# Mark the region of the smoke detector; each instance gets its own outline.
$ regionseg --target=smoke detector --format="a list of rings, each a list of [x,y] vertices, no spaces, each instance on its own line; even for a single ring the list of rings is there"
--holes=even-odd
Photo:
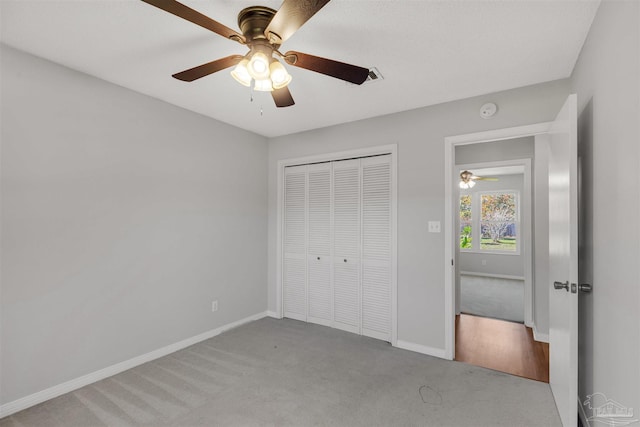
[[[496,114],[497,110],[497,105],[494,103],[485,103],[480,109],[480,116],[484,119],[489,119],[493,117]]]

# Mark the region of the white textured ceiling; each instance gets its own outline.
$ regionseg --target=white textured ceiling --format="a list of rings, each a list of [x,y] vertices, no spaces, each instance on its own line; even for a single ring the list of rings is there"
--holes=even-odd
[[[406,1],[333,0],[283,45],[282,51],[295,50],[367,67],[377,67],[386,79],[357,87],[310,71],[288,66],[293,81],[289,86],[297,105],[277,110],[269,93],[257,93],[251,103],[249,89],[237,84],[225,70],[191,83],[174,80],[171,74],[232,54],[245,54],[246,48],[189,22],[137,0],[46,0],[1,0],[1,41],[11,46],[128,88],[268,137],[278,136],[567,77],[572,70],[598,6],[599,0],[527,0]],[[242,8],[257,4],[279,9],[281,0],[183,0],[185,4],[236,30],[237,14]]]

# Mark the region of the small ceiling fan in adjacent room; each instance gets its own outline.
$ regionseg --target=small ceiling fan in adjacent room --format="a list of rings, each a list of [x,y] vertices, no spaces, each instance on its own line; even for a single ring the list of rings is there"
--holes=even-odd
[[[242,34],[174,0],[141,0],[147,3],[209,30],[226,38],[247,46],[250,51],[245,55],[232,55],[174,74],[173,77],[183,81],[190,82],[222,70],[235,66],[231,74],[237,82],[256,91],[270,91],[277,107],[287,107],[295,104],[288,87],[291,77],[280,60],[290,65],[316,72],[359,85],[366,81],[370,69],[295,51],[288,51],[284,54],[279,51],[280,46],[325,5],[331,0],[285,0],[278,11],[264,6],[254,6],[243,9],[238,16],[238,25]]]
[[[481,180],[488,181],[498,181],[498,178],[491,177],[487,177],[475,176],[471,171],[465,170],[460,173],[460,178],[459,187],[462,189],[469,189],[474,187],[476,183],[475,181]]]

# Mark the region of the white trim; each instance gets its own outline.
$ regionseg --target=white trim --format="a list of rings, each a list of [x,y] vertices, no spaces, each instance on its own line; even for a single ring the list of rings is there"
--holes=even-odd
[[[269,317],[277,319],[282,319],[282,317],[275,311],[267,311],[266,314],[267,317]]]
[[[523,276],[507,275],[488,273],[474,272],[464,271],[460,271],[459,274],[462,275],[476,276],[485,277],[505,279],[516,280],[520,280],[524,281],[525,277]]]
[[[531,136],[548,133],[551,126],[552,122],[544,122],[536,124],[500,129],[474,133],[451,136],[445,138],[445,144],[462,145],[480,143]]]
[[[218,335],[240,325],[266,317],[270,313],[265,311],[239,320],[161,348],[82,376],[48,388],[5,404],[0,407],[0,419],[25,409],[109,377],[143,364],[162,357]]]
[[[549,333],[545,334],[538,332],[535,323],[531,326],[532,328],[534,340],[540,342],[549,343]]]
[[[398,313],[397,307],[398,303],[397,292],[397,237],[398,211],[397,207],[398,203],[398,172],[397,163],[398,159],[397,152],[397,145],[393,144],[391,152],[391,189],[392,193],[391,208],[391,228],[392,236],[391,269],[392,293],[391,300],[392,321],[391,338],[391,344],[396,346],[397,342],[398,332],[397,333],[398,325],[397,319]]]
[[[444,312],[445,318],[445,358],[453,360],[455,352],[455,278],[453,262],[456,256],[455,250],[457,246],[453,244],[456,233],[454,229],[455,223],[453,216],[453,183],[456,178],[454,174],[455,146],[515,138],[547,133],[550,129],[552,122],[535,124],[453,136],[445,137],[445,174],[444,178],[445,186],[445,213],[444,224],[445,254],[444,258],[445,298]],[[529,274],[525,265],[525,277],[532,272],[529,264]],[[528,318],[525,312],[525,321]],[[532,258],[530,252],[528,258]]]
[[[583,404],[581,399],[578,395],[578,408],[579,408],[578,412],[578,416],[581,422],[583,427],[591,427],[591,425],[590,421],[585,412]]]
[[[446,353],[445,349],[435,348],[410,342],[398,340],[395,347],[402,349],[411,351],[439,358],[446,359]]]
[[[277,227],[276,242],[277,246],[276,253],[276,313],[278,318],[283,317],[283,294],[282,290],[283,264],[283,231],[284,171],[285,167],[320,162],[324,162],[379,155],[390,154],[391,158],[392,198],[391,204],[392,214],[392,245],[391,268],[391,285],[392,289],[391,314],[391,344],[395,346],[397,339],[397,246],[397,164],[397,144],[382,145],[338,152],[328,153],[288,159],[282,159],[277,162]]]

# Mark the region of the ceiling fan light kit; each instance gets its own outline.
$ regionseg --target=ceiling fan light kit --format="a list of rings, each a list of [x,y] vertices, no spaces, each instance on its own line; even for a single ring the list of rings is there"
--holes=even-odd
[[[292,78],[278,58],[282,59],[289,65],[313,71],[359,85],[363,83],[369,75],[369,69],[329,59],[293,51],[282,54],[278,48],[330,0],[285,0],[278,11],[264,6],[254,6],[243,9],[238,16],[238,25],[242,32],[241,34],[186,6],[175,0],[141,0],[147,3],[198,25],[224,37],[249,47],[250,51],[244,56],[234,55],[204,64],[173,75],[175,79],[190,82],[221,70],[235,66],[230,75],[239,83],[254,90],[271,92],[277,107],[287,107],[295,104],[287,86],[292,82]]]
[[[471,171],[465,170],[460,173],[460,178],[459,187],[462,189],[469,189],[473,188],[476,184],[476,180],[493,181],[498,181],[498,178],[488,177],[483,177],[474,175]]]
[[[460,181],[459,186],[462,189],[470,189],[474,187],[476,183],[474,182],[476,181],[463,182],[465,181]]]

